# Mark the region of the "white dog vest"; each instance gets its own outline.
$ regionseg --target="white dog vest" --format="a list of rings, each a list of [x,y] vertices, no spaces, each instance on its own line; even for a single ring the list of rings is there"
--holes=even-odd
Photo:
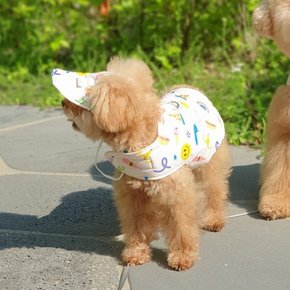
[[[128,175],[143,180],[155,180],[163,178],[177,171],[181,166],[186,165],[190,166],[194,168],[203,164],[207,163],[219,147],[225,135],[225,131],[223,122],[217,110],[206,96],[197,90],[189,88],[178,88],[165,95],[161,100],[162,117],[158,125],[158,135],[156,139],[152,144],[137,152],[116,152],[110,151],[105,153],[105,155],[115,168]]]

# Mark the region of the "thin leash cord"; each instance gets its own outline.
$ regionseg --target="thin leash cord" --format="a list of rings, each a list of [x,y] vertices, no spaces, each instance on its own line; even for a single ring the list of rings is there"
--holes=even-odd
[[[227,218],[230,219],[230,218],[234,218],[242,216],[250,215],[256,213],[258,213],[258,210],[254,210],[256,211],[252,211],[238,214],[228,216]]]
[[[101,148],[103,144],[103,141],[100,141],[96,152],[95,161],[95,167],[100,174],[106,178],[111,179],[109,180],[117,181],[121,179],[123,177],[124,173],[122,172],[118,178],[115,178],[106,174],[98,167],[97,162],[98,164],[99,153]],[[120,278],[119,283],[117,290],[122,290],[123,287],[128,277],[129,270],[129,266],[125,266],[122,271]]]
[[[123,267],[123,268],[119,282],[119,284],[117,290],[122,290],[123,287],[128,277],[129,271],[130,266],[127,266]]]
[[[95,161],[95,167],[100,174],[106,178],[111,179],[109,180],[117,181],[121,179],[125,173],[121,172],[120,176],[116,178],[106,174],[99,168],[97,162],[98,164],[99,153],[101,148],[103,144],[103,141],[100,141],[96,152]]]

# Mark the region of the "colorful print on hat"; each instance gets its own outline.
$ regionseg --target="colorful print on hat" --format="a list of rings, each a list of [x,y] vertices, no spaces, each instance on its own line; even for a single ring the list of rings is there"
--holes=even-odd
[[[90,105],[88,100],[88,96],[86,94],[86,89],[90,87],[95,85],[102,75],[108,74],[108,72],[87,73],[83,73],[67,71],[60,69],[53,69],[52,74],[52,83],[64,97],[73,103],[81,107],[90,110]]]

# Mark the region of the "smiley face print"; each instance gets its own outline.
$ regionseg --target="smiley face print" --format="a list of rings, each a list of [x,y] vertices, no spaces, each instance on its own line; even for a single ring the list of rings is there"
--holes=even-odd
[[[181,151],[181,156],[182,160],[184,160],[188,159],[191,153],[191,148],[190,144],[186,143],[182,146]]]

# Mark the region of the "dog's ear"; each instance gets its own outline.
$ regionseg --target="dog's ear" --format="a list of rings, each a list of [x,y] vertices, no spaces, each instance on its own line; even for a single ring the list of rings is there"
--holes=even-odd
[[[255,10],[253,14],[253,26],[256,33],[263,37],[272,38],[273,36],[273,26],[271,13],[268,0],[263,0],[261,4]]]
[[[137,108],[134,104],[135,100],[134,96],[135,88],[131,81],[124,77],[117,75],[110,74],[102,78],[95,87],[91,90],[90,97],[92,105],[91,111],[93,114],[96,125],[102,130],[109,133],[119,133],[128,129],[133,123],[137,116]]]
[[[112,72],[110,73],[116,74],[132,79],[137,83],[140,88],[146,91],[148,90],[152,90],[153,83],[153,79],[152,74],[150,69],[143,61],[135,59],[130,58],[128,59],[124,59],[117,57],[113,57],[107,66],[107,71]]]

